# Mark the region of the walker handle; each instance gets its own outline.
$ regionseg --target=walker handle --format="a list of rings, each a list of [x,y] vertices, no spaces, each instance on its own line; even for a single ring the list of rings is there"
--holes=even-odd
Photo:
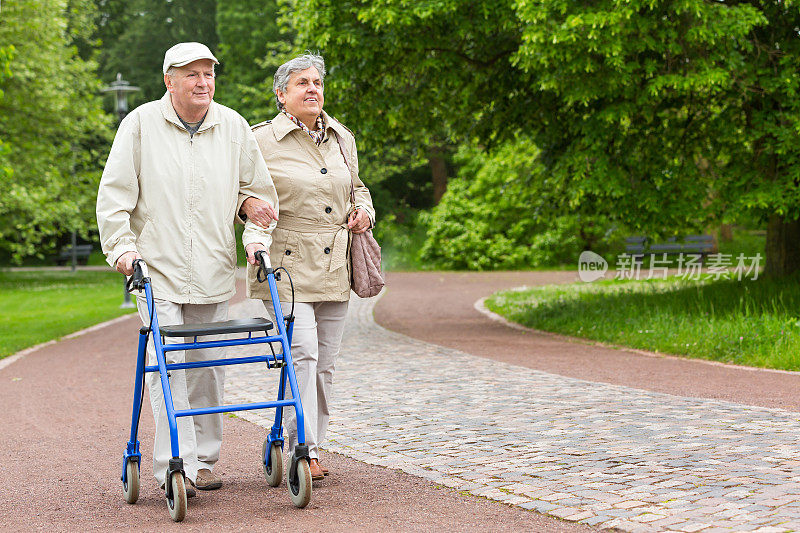
[[[128,280],[126,284],[126,289],[129,293],[133,290],[143,290],[145,282],[150,280],[145,277],[145,273],[146,265],[142,259],[135,259],[132,264],[133,270],[133,275]]]
[[[267,262],[263,259],[268,253],[264,250],[257,250],[254,254],[254,256],[259,263],[257,268],[258,268],[256,275],[258,282],[262,283],[267,280],[267,274],[272,273],[272,269],[266,266]]]

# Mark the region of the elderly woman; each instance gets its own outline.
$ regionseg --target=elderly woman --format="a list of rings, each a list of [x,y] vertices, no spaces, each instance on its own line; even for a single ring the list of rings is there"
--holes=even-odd
[[[285,267],[291,276],[295,288],[294,326],[291,350],[305,419],[305,439],[309,449],[312,479],[321,479],[329,472],[319,464],[319,446],[324,440],[329,420],[335,362],[341,342],[350,293],[347,231],[362,233],[374,224],[374,213],[370,193],[358,176],[358,164],[354,136],[347,128],[323,111],[325,67],[323,57],[316,55],[302,55],[280,66],[274,77],[273,89],[276,95],[279,112],[274,119],[254,126],[254,132],[278,193],[280,209],[269,254],[273,267]],[[267,204],[251,197],[242,207],[244,214],[256,224],[267,227],[275,214]],[[254,259],[249,256],[248,297],[264,300],[268,312],[272,307],[267,285],[256,283]],[[286,409],[286,423],[290,455],[297,443],[296,421],[293,409]],[[279,283],[278,295],[285,315],[290,312],[292,294],[288,283]],[[356,204],[351,201],[351,179]]]

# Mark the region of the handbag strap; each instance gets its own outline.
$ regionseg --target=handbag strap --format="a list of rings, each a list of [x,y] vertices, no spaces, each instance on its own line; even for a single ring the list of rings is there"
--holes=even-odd
[[[353,207],[355,210],[356,202],[355,204],[354,188],[352,168],[344,151],[342,147],[342,140],[340,136],[336,130],[332,128],[332,130],[336,138],[339,148],[344,160],[350,174],[351,180],[350,194]]]

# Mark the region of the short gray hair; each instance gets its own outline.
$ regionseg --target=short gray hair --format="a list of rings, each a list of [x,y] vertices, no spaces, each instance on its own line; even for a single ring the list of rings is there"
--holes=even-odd
[[[292,73],[305,70],[314,66],[318,71],[324,85],[324,78],[326,74],[324,60],[321,55],[311,54],[306,54],[294,58],[281,65],[277,70],[274,76],[273,87],[273,91],[276,95],[276,105],[280,111],[284,107],[277,97],[277,90],[285,93]]]

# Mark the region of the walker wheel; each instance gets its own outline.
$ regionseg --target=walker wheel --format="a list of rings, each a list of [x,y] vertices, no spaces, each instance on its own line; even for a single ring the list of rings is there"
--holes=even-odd
[[[287,484],[289,489],[291,499],[294,505],[299,508],[304,508],[310,502],[312,491],[312,482],[309,463],[307,459],[303,458],[297,461],[297,465],[296,480],[289,479]]]
[[[129,459],[126,463],[126,481],[123,482],[123,495],[126,502],[130,504],[134,504],[138,501],[140,484],[139,463]]]
[[[270,486],[275,487],[280,485],[283,475],[283,460],[280,445],[277,443],[273,443],[269,450],[269,457],[267,457],[269,443],[266,438],[262,445],[262,451],[261,455],[262,461],[262,469],[267,482]]]
[[[184,520],[187,508],[187,499],[185,487],[185,480],[182,472],[173,472],[170,479],[173,498],[167,497],[167,504],[170,515],[173,521],[180,522]]]

